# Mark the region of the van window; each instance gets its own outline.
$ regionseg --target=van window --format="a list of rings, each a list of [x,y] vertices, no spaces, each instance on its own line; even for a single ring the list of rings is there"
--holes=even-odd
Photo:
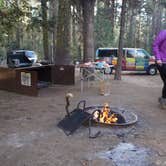
[[[144,58],[145,59],[149,59],[150,56],[145,50],[141,49],[139,50],[137,50],[137,56],[140,57]]]
[[[117,49],[99,49],[98,52],[98,57],[117,57]]]
[[[34,58],[36,56],[34,52],[32,51],[27,51],[26,50],[25,55],[30,58]]]
[[[135,56],[135,50],[127,50],[126,56],[128,57],[126,58],[134,58]]]

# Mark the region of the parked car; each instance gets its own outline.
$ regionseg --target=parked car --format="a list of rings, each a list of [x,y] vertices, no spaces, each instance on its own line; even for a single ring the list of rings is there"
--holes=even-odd
[[[30,66],[35,63],[37,62],[37,55],[34,51],[26,50],[14,50],[10,52],[7,55],[7,63],[8,67],[23,67]]]
[[[123,48],[122,63],[122,70],[129,71],[145,71],[150,75],[156,75],[157,73],[157,69],[154,56],[152,56],[145,50],[141,48]],[[117,54],[118,48],[98,48],[96,52],[96,61],[100,61],[104,60],[109,64],[115,66],[111,69],[115,69],[117,65]]]

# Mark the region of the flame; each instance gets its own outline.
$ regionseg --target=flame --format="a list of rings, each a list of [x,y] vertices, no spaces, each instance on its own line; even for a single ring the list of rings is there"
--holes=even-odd
[[[99,119],[97,120],[101,123],[105,123],[108,124],[115,123],[119,120],[118,119],[114,113],[111,113],[111,111],[109,105],[106,103],[105,103],[103,108],[100,112],[100,110],[96,110],[93,115],[94,115],[94,119]]]

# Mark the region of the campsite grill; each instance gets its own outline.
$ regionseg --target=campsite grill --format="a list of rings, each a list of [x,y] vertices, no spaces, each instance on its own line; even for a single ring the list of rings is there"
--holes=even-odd
[[[91,136],[91,125],[95,124],[96,125],[107,127],[112,126],[128,126],[133,124],[137,122],[137,115],[131,112],[127,111],[123,109],[115,108],[108,108],[112,111],[110,113],[114,116],[116,116],[117,120],[116,122],[109,123],[109,124],[104,122],[102,123],[100,122],[98,118],[94,118],[95,116],[94,114],[96,111],[101,112],[101,111],[103,108],[103,106],[92,106],[86,107],[86,102],[85,100],[81,101],[78,103],[76,108],[71,112],[69,112],[68,108],[70,104],[69,99],[70,98],[66,97],[66,111],[67,115],[58,123],[58,127],[62,129],[65,133],[66,135],[70,135],[75,131],[82,125],[88,122],[89,126],[89,137],[91,138],[95,138],[101,133],[99,132],[98,132],[94,135],[96,136]]]

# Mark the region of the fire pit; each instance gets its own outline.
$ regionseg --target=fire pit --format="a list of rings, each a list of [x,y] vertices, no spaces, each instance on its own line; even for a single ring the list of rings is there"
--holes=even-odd
[[[94,106],[86,107],[85,110],[87,112],[91,114],[92,114],[92,123],[95,124],[102,126],[128,126],[133,124],[137,122],[138,118],[137,119],[137,115],[132,112],[130,112],[124,109],[115,107],[109,107],[108,103],[103,106]]]
[[[67,94],[69,95],[66,95],[66,111],[67,115],[58,123],[58,127],[62,129],[65,133],[66,135],[70,135],[82,125],[84,124],[88,124],[85,122],[89,122],[89,137],[92,138],[96,138],[100,133],[101,132],[97,132],[94,136],[91,136],[91,130],[90,128],[92,124],[109,127],[107,126],[128,126],[133,124],[137,122],[137,115],[131,112],[127,111],[123,109],[115,108],[111,107],[106,103],[105,102],[104,106],[92,106],[86,107],[86,101],[84,100],[79,102],[74,110],[70,112],[68,108],[70,104],[70,102],[69,98],[73,96],[71,94]]]

